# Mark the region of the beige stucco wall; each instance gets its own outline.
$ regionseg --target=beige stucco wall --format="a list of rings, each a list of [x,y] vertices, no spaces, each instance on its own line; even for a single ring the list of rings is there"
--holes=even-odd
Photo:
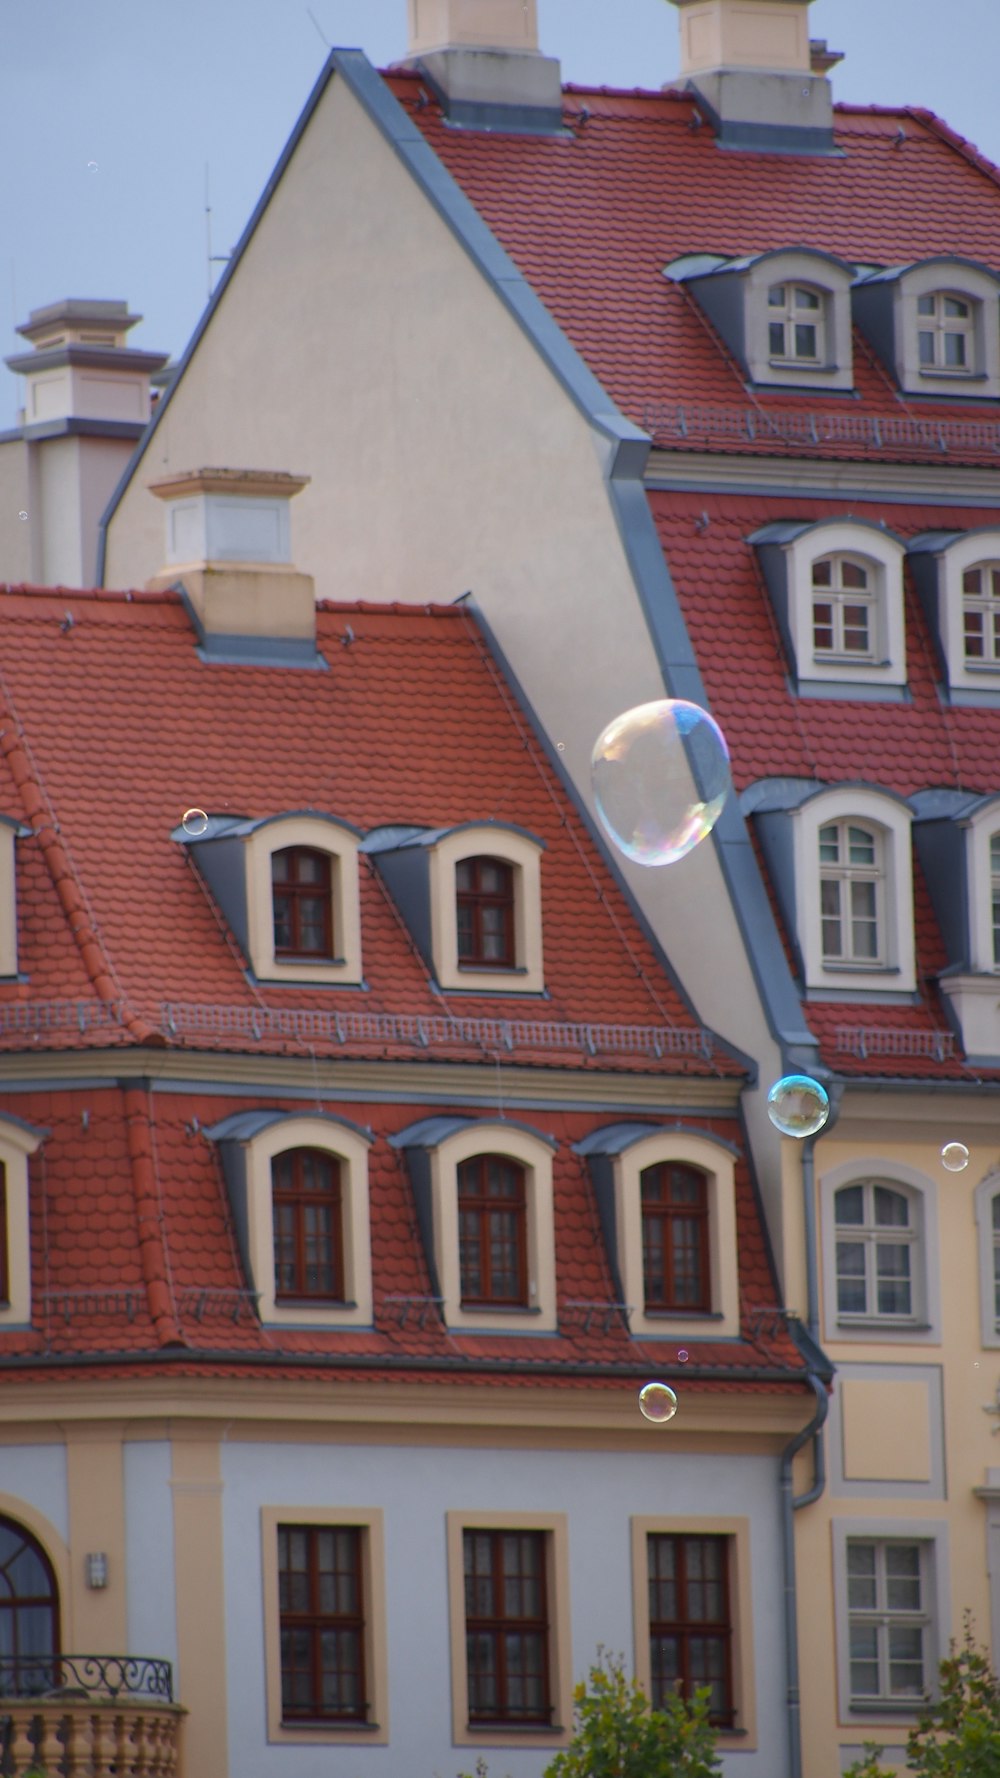
[[[292,509],[293,558],[323,597],[450,602],[471,588],[581,791],[589,798],[589,758],[594,739],[611,717],[664,691],[607,495],[600,456],[589,427],[345,86],[336,77],[327,89],[110,526],[105,581],[109,586],[141,585],[164,564],[163,513],[145,485],[162,474],[206,464],[291,470],[313,478]],[[778,1068],[713,850],[704,846],[674,866],[652,871],[621,860],[622,868],[706,1022],[759,1057],[765,1093]],[[780,1229],[779,1168],[758,1092],[750,1114],[764,1163],[764,1187],[776,1232]]]
[[[95,582],[97,531],[99,521],[133,449],[129,440],[67,436],[36,442],[30,448],[35,460],[34,471],[38,492],[35,526],[40,554],[40,578],[45,585],[90,586]]]
[[[33,558],[32,544],[35,528],[32,522],[32,508],[29,448],[23,439],[11,439],[0,444],[0,583],[19,584],[38,577],[39,562]],[[23,522],[18,515],[23,511],[29,515]]]

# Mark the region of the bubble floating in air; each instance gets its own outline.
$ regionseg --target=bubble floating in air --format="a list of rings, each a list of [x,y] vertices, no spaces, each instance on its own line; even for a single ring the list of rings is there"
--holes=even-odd
[[[20,510],[18,514],[19,520],[23,522],[28,520],[28,512],[24,510]]]
[[[598,816],[613,842],[627,857],[645,866],[668,865],[685,856],[710,832],[720,814],[731,786],[728,748],[721,730],[706,710],[683,700],[663,700],[638,706],[614,719],[599,736],[592,753],[591,774]]]
[[[182,829],[188,836],[195,837],[202,835],[207,831],[209,823],[208,816],[205,811],[199,808],[188,808],[182,817]]]
[[[653,1381],[644,1385],[639,1394],[639,1408],[644,1417],[651,1422],[658,1424],[664,1424],[673,1418],[678,1406],[676,1394],[668,1385],[657,1381]]]
[[[945,1169],[951,1172],[961,1172],[969,1165],[970,1151],[962,1142],[952,1141],[942,1146],[940,1158]]]
[[[88,169],[94,171],[98,170],[98,163],[95,161],[88,161],[87,165]]]
[[[828,1120],[830,1107],[828,1094],[821,1084],[809,1076],[795,1074],[782,1077],[770,1089],[767,1102],[767,1110],[770,1121],[782,1134],[801,1139],[817,1133]]]
[[[689,1358],[689,1352],[685,1349],[682,1348],[678,1350],[677,1357],[679,1363],[686,1363]]]

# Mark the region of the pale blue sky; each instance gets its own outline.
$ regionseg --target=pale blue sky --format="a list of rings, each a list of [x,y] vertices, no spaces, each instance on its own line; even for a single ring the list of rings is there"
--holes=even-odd
[[[205,164],[210,166],[213,250],[221,255],[235,243],[326,57],[320,31],[331,44],[360,47],[380,66],[406,53],[406,0],[145,0],[0,0],[0,124],[6,143],[0,196],[0,340],[3,356],[22,348],[13,327],[30,309],[67,295],[124,298],[145,317],[130,342],[180,355],[206,299]],[[1000,46],[1000,0],[814,0],[810,30],[847,55],[833,75],[836,97],[856,102],[911,103],[931,108],[1000,162],[1000,110],[995,93]],[[542,48],[562,60],[564,78],[583,83],[656,87],[677,72],[677,14],[665,0],[538,0]],[[0,369],[0,428],[15,423],[19,383]]]

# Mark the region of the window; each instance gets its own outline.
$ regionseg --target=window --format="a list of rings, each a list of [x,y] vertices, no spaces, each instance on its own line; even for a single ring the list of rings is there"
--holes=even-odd
[[[824,963],[848,963],[855,966],[878,965],[883,959],[880,910],[883,877],[880,838],[875,830],[847,821],[825,824],[819,833],[822,952]]]
[[[917,298],[918,330],[918,354],[921,367],[957,374],[968,374],[976,369],[973,305],[969,299],[944,291],[924,293]]]
[[[272,1204],[276,1301],[343,1301],[343,1244],[341,1218],[340,1162],[334,1155],[310,1148],[279,1153],[272,1162]]]
[[[433,1117],[411,1125],[390,1139],[394,1147],[404,1149],[433,1288],[448,1327],[510,1332],[519,1319],[531,1318],[526,1332],[553,1332],[557,1326],[553,1208],[553,1142],[540,1132],[509,1120],[491,1121],[457,1117]]]
[[[458,1169],[458,1204],[461,1294],[462,1305],[496,1303],[527,1306],[525,1168],[503,1155],[479,1155],[462,1162]]]
[[[261,1511],[261,1547],[267,1723],[269,1743],[383,1745],[388,1739],[388,1684],[385,1627],[385,1576],[382,1514],[377,1509],[295,1506],[265,1506]]]
[[[367,1154],[372,1134],[332,1114],[309,1115],[270,1109],[236,1113],[205,1132],[217,1144],[248,1285],[257,1294],[259,1315],[265,1324],[334,1327],[371,1324],[372,1301]]]
[[[994,964],[1000,967],[1000,834],[990,837],[990,871],[992,950]]]
[[[652,1693],[653,1708],[663,1708],[667,1697],[676,1692],[689,1699],[698,1687],[709,1687],[711,1719],[718,1725],[731,1726],[733,1717],[730,1650],[731,1642],[725,1538],[715,1536],[705,1537],[658,1534],[647,1539]]]
[[[8,1211],[7,1202],[6,1165],[0,1161],[0,1305],[6,1305],[9,1301]]]
[[[641,1195],[644,1296],[646,1309],[705,1312],[710,1309],[707,1190],[705,1177],[697,1169],[675,1161],[645,1169],[640,1178]]]
[[[982,663],[1000,667],[1000,562],[983,562],[966,569],[962,575],[962,601],[964,656],[966,663]]]
[[[291,847],[271,854],[272,899],[275,957],[308,957],[329,958],[334,955],[331,910],[331,862],[328,854],[304,847]]]
[[[16,837],[29,832],[7,817],[0,815],[0,978],[17,977],[17,926]]]
[[[53,1657],[59,1652],[59,1618],[58,1595],[53,1569],[40,1543],[23,1526],[7,1518],[0,1518],[0,1692],[5,1696],[31,1696],[49,1692],[61,1682]]]
[[[851,1539],[847,1541],[847,1587],[850,1659],[850,1695],[852,1704],[918,1702],[925,1696],[931,1671],[927,1642],[930,1623],[924,1547],[919,1541]]]
[[[361,1533],[359,1527],[316,1527],[283,1525],[278,1528],[282,1711],[283,1721],[365,1721],[366,1698],[361,1560]]]
[[[767,296],[769,353],[772,361],[814,365],[824,359],[824,298],[820,291],[811,286],[797,283],[779,283],[770,285]]]
[[[853,659],[871,659],[874,647],[874,590],[872,573],[865,563],[855,558],[835,554],[814,561],[812,571],[813,603],[813,645],[816,656],[847,656]]]
[[[515,962],[514,929],[514,872],[511,866],[496,858],[474,857],[461,860],[456,867],[458,959],[460,964],[489,968],[511,968]]]
[[[992,1198],[992,1265],[993,1287],[993,1309],[995,1325],[1000,1332],[1000,1192]]]
[[[572,1713],[566,1516],[562,1514],[495,1514],[448,1512],[447,1531],[452,1670],[453,1738],[456,1745],[559,1746],[567,1741]]]
[[[537,1531],[466,1530],[463,1536],[469,1717],[470,1723],[509,1725],[549,1723],[552,1714],[547,1659],[549,1630],[546,1594],[544,1533]]]
[[[837,1237],[836,1262],[838,1316],[849,1316],[913,1318],[915,1310],[914,1287],[914,1254],[915,1232],[912,1225],[910,1200],[904,1193],[881,1183],[865,1182],[842,1188],[835,1196]]]
[[[40,1146],[44,1132],[15,1117],[0,1115],[0,1327],[31,1325],[31,1245],[30,1240],[28,1159]]]
[[[991,1168],[975,1189],[975,1209],[979,1255],[980,1309],[980,1338],[982,1346],[988,1349],[1000,1346],[1000,1172]]]

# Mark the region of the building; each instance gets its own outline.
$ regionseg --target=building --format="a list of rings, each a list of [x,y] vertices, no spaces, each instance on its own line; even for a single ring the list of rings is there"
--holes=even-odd
[[[593,843],[583,811],[467,607],[325,602],[291,565],[246,565],[263,525],[287,540],[298,477],[211,473],[164,488],[169,537],[197,524],[226,538],[227,558],[177,588],[119,593],[8,587],[0,596],[0,1182],[4,1186],[0,1651],[5,1768],[160,1774],[458,1773],[484,1752],[492,1769],[537,1778],[571,1729],[571,1685],[604,1643],[637,1650],[647,1685],[709,1679],[728,1770],[771,1778],[785,1769],[784,1555],[791,1460],[825,1406],[829,1367],[782,1305],[739,1108],[748,1062],[704,1026]],[[681,1405],[669,1426],[643,1420],[637,1390],[650,1378],[672,1381]],[[259,619],[253,638],[231,628],[248,606]]]

